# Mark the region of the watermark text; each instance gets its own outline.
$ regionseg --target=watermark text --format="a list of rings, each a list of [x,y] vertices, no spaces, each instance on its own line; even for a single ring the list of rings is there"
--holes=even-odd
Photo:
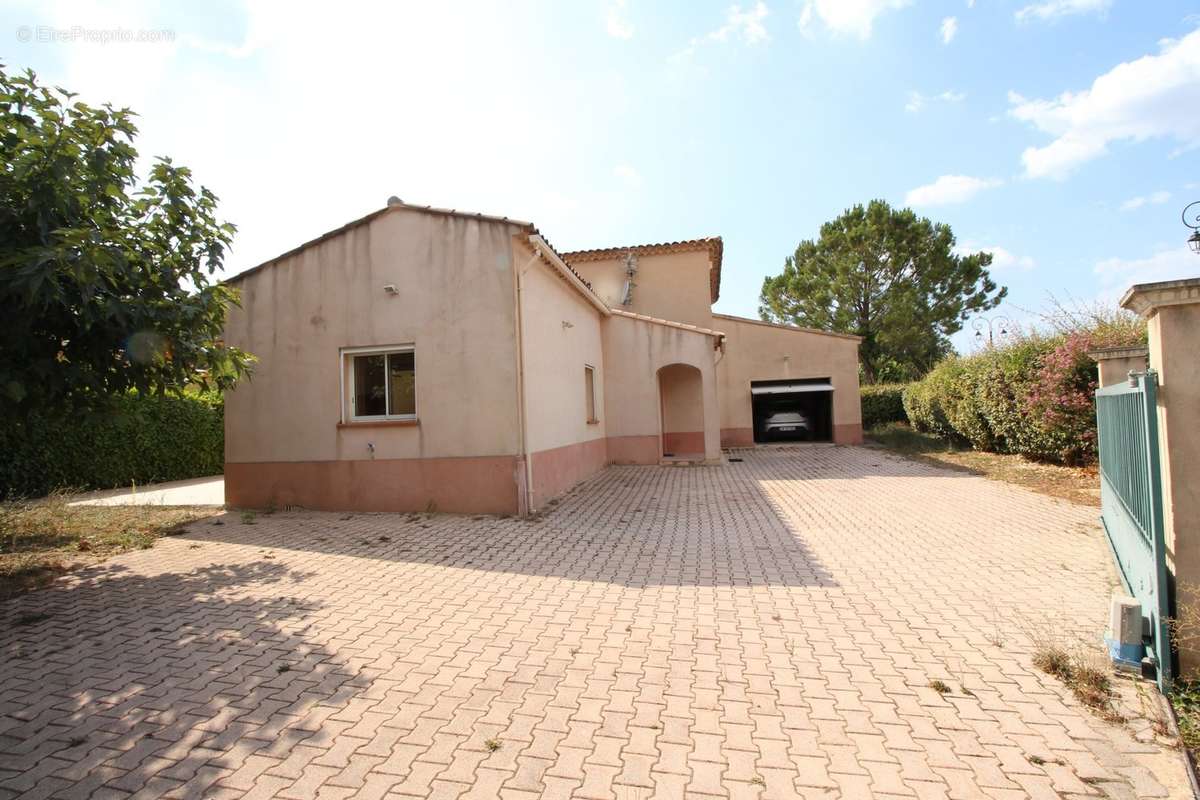
[[[99,28],[80,26],[65,27],[44,25],[23,25],[16,28],[16,40],[23,43],[50,44],[101,44],[168,43],[176,41],[176,32],[171,29],[139,29],[119,27]]]

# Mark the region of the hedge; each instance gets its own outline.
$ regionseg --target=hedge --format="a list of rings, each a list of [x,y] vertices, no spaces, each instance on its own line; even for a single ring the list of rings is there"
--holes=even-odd
[[[153,397],[132,395],[117,398],[102,411],[81,412],[70,416],[37,414],[0,426],[0,498],[41,497],[56,489],[105,489],[159,481],[178,480],[222,473],[224,458],[223,400],[218,396],[188,394],[182,397]]]
[[[1089,349],[1116,344],[1130,345],[1140,343],[1139,328],[1115,329],[1110,327],[1053,335],[1032,335],[1000,348],[990,348],[970,357],[953,356],[940,362],[928,375],[904,390],[903,403],[912,427],[981,450],[1019,454],[1038,460],[1074,464],[1094,462],[1096,455],[1094,392],[1098,383],[1096,365],[1086,354]]]
[[[862,424],[864,429],[869,429],[886,423],[907,421],[903,399],[906,384],[876,384],[861,386],[860,393]]]

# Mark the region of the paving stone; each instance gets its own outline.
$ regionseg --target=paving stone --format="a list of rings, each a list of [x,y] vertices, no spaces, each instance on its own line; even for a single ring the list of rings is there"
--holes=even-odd
[[[1101,721],[1031,663],[1033,643],[1022,625],[1033,612],[1065,638],[1092,646],[1100,638],[1115,577],[1094,509],[862,447],[771,446],[738,453],[744,461],[703,468],[612,467],[574,489],[536,519],[453,515],[274,512],[245,525],[236,513],[197,523],[156,545],[71,574],[0,607],[0,799],[15,796],[374,798],[802,798],[1171,797],[1187,788],[1180,760],[1146,735],[1145,720],[1124,728]],[[37,626],[8,625],[17,615],[48,614]],[[952,687],[946,696],[929,687],[936,678]]]

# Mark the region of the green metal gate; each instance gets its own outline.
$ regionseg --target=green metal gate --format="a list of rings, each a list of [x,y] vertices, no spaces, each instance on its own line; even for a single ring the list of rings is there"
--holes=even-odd
[[[1157,677],[1160,689],[1168,687],[1171,676],[1171,650],[1168,630],[1169,594],[1164,535],[1157,410],[1157,374],[1151,370],[1141,374],[1131,373],[1128,382],[1102,388],[1096,391],[1098,442],[1100,462],[1102,521],[1126,590],[1141,603],[1148,652],[1157,667]]]

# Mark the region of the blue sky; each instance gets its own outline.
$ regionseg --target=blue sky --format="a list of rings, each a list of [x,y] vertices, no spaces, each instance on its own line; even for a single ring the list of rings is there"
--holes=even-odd
[[[755,316],[762,277],[778,272],[796,244],[852,204],[880,197],[952,225],[961,246],[995,252],[994,278],[1011,289],[1005,311],[1018,320],[1045,305],[1048,294],[1112,301],[1129,283],[1200,275],[1200,257],[1187,253],[1179,211],[1200,192],[1200,3],[1165,0],[788,0],[784,2],[518,2],[510,4],[334,3],[310,11],[294,3],[206,4],[8,3],[0,13],[6,65],[31,68],[88,99],[130,105],[140,113],[142,155],[169,154],[221,196],[223,213],[240,228],[227,273],[240,271],[379,206],[393,193],[410,202],[476,210],[534,221],[561,250],[720,235],[726,240],[721,312]],[[971,347],[969,331],[954,339],[961,349]],[[123,41],[97,41],[115,28]]]

